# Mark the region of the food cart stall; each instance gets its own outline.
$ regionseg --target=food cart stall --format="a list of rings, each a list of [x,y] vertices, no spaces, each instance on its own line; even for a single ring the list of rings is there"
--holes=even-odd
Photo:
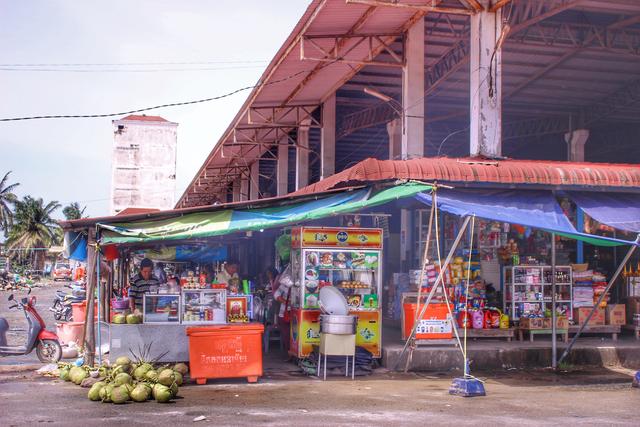
[[[290,298],[292,312],[291,317],[290,354],[299,358],[310,356],[314,345],[320,344],[320,323],[319,290],[324,287],[334,287],[344,294],[350,307],[349,314],[357,316],[356,345],[364,348],[376,358],[381,357],[381,311],[380,307],[383,236],[382,229],[371,228],[297,227],[292,230],[291,245],[291,260],[293,287]]]
[[[126,316],[126,303],[121,299],[117,307],[111,303],[112,290],[123,287],[132,271],[132,263],[140,258],[138,251],[163,251],[183,245],[220,246],[242,241],[244,252],[235,256],[248,260],[266,259],[260,248],[258,236],[265,235],[271,230],[294,227],[300,230],[299,224],[350,213],[410,197],[421,191],[430,191],[433,187],[419,183],[409,182],[390,186],[355,188],[318,194],[250,201],[243,204],[205,206],[186,210],[181,209],[117,217],[91,218],[65,222],[63,226],[73,241],[80,234],[86,234],[87,264],[91,267],[87,274],[89,295],[97,294],[97,305],[87,304],[87,318],[92,319],[96,310],[98,319],[108,319],[117,311]],[[110,357],[117,357],[151,345],[166,353],[163,360],[180,361],[189,360],[187,328],[195,324],[207,327],[219,325],[223,322],[250,326],[244,322],[252,317],[251,287],[239,284],[240,296],[216,291],[216,282],[209,277],[202,283],[202,269],[198,275],[197,262],[186,283],[163,284],[146,296],[142,317],[131,324],[111,324],[106,336],[90,322],[85,322],[86,337],[82,341],[89,348],[99,347],[98,362],[105,341],[110,343]],[[353,310],[359,317],[358,345],[368,349],[376,357],[380,357],[380,310],[382,229],[342,228],[332,233],[321,229],[315,240],[303,240],[301,232],[299,251],[316,248],[318,260],[321,252],[332,259],[331,267],[317,265],[318,279],[314,286],[335,285],[349,297]],[[292,300],[296,308],[297,324],[304,325],[303,316],[318,316],[318,298],[314,301],[312,280],[301,288],[304,265],[298,257],[296,271],[298,286]],[[109,262],[113,273],[106,284],[99,281],[101,261]],[[92,364],[94,352],[88,351],[88,359]],[[331,240],[322,242],[324,232]],[[157,259],[167,262],[167,258],[163,256]],[[309,333],[311,339],[314,332],[315,326]],[[317,234],[311,231],[304,236]]]

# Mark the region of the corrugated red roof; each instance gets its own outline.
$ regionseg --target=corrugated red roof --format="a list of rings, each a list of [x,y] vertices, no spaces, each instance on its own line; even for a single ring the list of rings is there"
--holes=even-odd
[[[612,187],[640,189],[640,166],[628,164],[580,163],[557,161],[512,160],[490,160],[479,158],[454,158],[438,157],[436,158],[420,158],[408,160],[378,160],[371,158],[365,160],[346,170],[292,193],[293,195],[314,193],[349,185],[400,179],[411,179],[432,182],[494,184],[559,186],[574,187]]]
[[[167,122],[169,121],[159,116],[137,115],[129,115],[119,120],[137,121],[156,122]]]
[[[117,216],[130,215],[143,214],[155,212],[159,212],[160,210],[161,209],[149,208],[148,208],[127,207],[115,215]]]

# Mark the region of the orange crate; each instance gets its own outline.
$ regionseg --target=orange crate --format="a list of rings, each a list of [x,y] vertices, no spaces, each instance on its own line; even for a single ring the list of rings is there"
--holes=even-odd
[[[452,339],[453,333],[449,311],[446,304],[442,303],[431,303],[423,315],[421,324],[416,331],[415,338],[419,340],[424,339]],[[417,303],[404,303],[403,336],[403,340],[408,338],[414,325],[415,321],[417,307]],[[420,310],[425,306],[421,303]]]
[[[189,338],[189,350],[190,376],[196,380],[197,384],[205,384],[207,379],[246,377],[249,383],[257,382],[258,378],[263,375],[262,354],[262,336],[265,326],[255,323],[244,324],[222,325],[199,327],[188,327],[186,331]]]

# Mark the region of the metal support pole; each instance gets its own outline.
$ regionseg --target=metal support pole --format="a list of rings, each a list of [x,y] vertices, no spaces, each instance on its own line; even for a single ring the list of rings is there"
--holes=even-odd
[[[559,365],[569,353],[580,335],[597,309],[603,301],[606,295],[621,273],[624,267],[633,254],[640,242],[640,233],[633,244],[629,249],[627,253],[609,282],[605,290],[601,295],[597,302],[587,317],[585,321],[580,327],[577,333],[576,333],[558,361]]]
[[[426,301],[419,314],[417,319],[422,319],[422,317],[426,311],[438,287],[443,281],[444,274],[448,267],[461,240],[472,217],[470,216],[466,216],[462,226],[458,233],[446,259],[444,265],[441,266],[439,274],[436,281],[428,295]],[[407,339],[399,357],[393,369],[395,371],[399,364],[410,343],[414,338],[419,322],[415,322],[408,338]],[[446,289],[444,289],[445,293]]]
[[[101,254],[99,248],[97,248],[96,255],[96,274],[97,294],[97,305],[98,303],[97,312],[97,344],[98,350],[97,354],[98,364],[100,365],[102,361],[101,358],[101,329],[100,325],[101,323],[102,293],[102,287],[100,275]]]
[[[557,335],[556,337],[557,327],[556,320],[557,322],[556,303],[556,292],[557,288],[556,281],[556,237],[555,233],[551,233],[552,242],[551,243],[551,267],[552,273],[551,288],[552,294],[551,299],[552,341],[552,368],[557,369]],[[544,291],[543,293],[543,301],[544,299]],[[544,283],[544,276],[543,281]]]

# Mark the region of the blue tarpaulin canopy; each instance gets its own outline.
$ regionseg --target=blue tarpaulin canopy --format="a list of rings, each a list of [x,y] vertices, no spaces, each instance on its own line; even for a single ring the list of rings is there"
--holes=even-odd
[[[437,207],[446,212],[456,215],[463,216],[474,215],[481,218],[532,227],[596,245],[611,246],[635,243],[622,240],[586,234],[578,232],[564,214],[552,193],[547,191],[477,190],[456,190],[440,189],[437,193]],[[432,204],[432,194],[421,193],[416,195],[416,199],[428,205]]]
[[[575,204],[580,208],[588,215],[597,221],[620,230],[637,233],[640,233],[640,195],[623,193],[600,193],[572,192],[568,194]]]

